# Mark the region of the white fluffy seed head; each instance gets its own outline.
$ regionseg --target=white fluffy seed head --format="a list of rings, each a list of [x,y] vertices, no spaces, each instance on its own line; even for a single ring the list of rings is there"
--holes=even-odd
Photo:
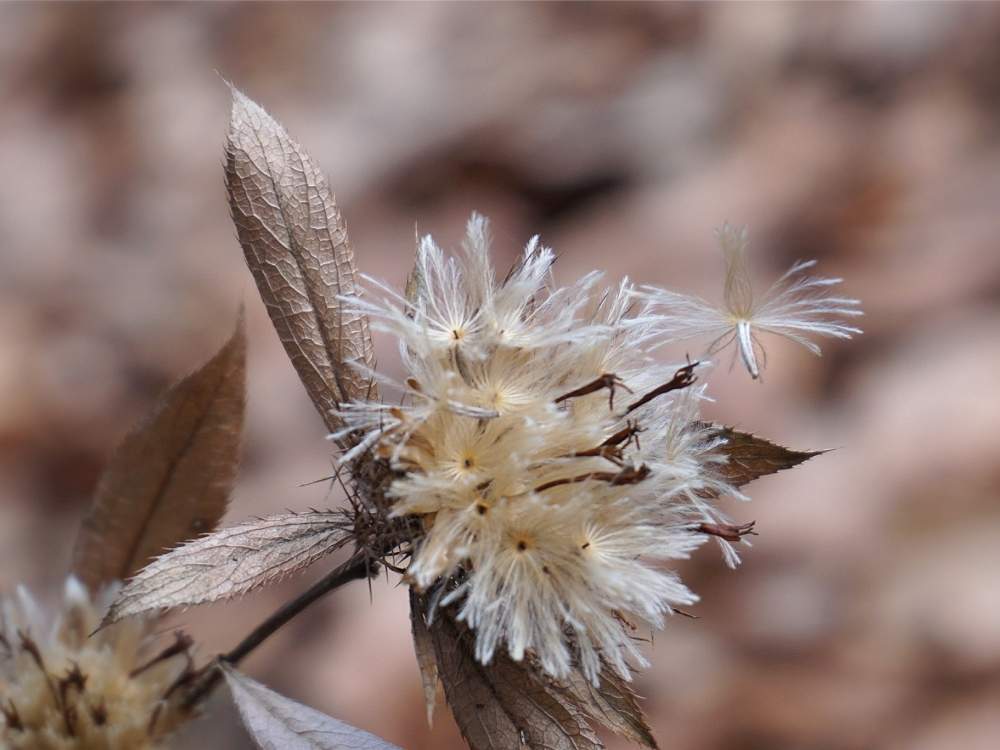
[[[683,316],[665,317],[655,294],[638,295],[627,280],[611,289],[600,288],[597,272],[559,289],[551,281],[552,252],[532,238],[514,269],[502,277],[490,265],[488,222],[474,214],[459,255],[448,258],[429,236],[421,241],[406,297],[390,291],[381,305],[350,297],[349,304],[372,317],[374,327],[397,336],[406,374],[402,407],[354,402],[340,412],[347,426],[364,437],[347,459],[371,448],[399,473],[389,489],[395,515],[421,518],[423,530],[406,571],[409,583],[421,591],[435,589],[434,601],[458,606],[459,615],[476,633],[476,656],[486,664],[500,647],[518,660],[531,651],[546,671],[559,679],[577,665],[594,681],[606,665],[628,679],[630,666],[644,663],[636,645],[635,628],[661,628],[665,616],[697,599],[665,565],[689,554],[707,538],[698,525],[727,521],[706,499],[733,490],[717,481],[718,444],[697,416],[704,388],[686,383],[647,400],[641,398],[668,382],[686,365],[655,363],[649,352],[656,340],[675,338]],[[742,269],[745,235],[723,236],[731,272],[726,285],[735,308],[768,312],[770,297],[757,307]],[[678,296],[690,313],[686,325],[700,326],[701,304]],[[732,565],[739,561],[731,545],[720,540]]]

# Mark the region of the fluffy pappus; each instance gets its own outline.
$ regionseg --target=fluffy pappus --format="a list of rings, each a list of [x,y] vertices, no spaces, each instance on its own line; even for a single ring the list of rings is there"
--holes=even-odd
[[[637,644],[636,629],[659,629],[671,612],[698,599],[669,568],[670,562],[687,557],[711,535],[704,530],[727,522],[712,499],[739,491],[720,479],[719,437],[698,417],[705,386],[695,382],[708,365],[696,362],[664,364],[651,357],[653,347],[688,335],[679,322],[684,306],[672,317],[663,313],[669,292],[638,291],[627,281],[605,289],[596,271],[563,288],[552,282],[553,253],[533,237],[510,273],[498,277],[490,263],[488,222],[473,214],[460,252],[449,258],[428,236],[419,241],[416,266],[402,295],[371,279],[385,297],[378,303],[351,296],[344,299],[352,309],[370,316],[373,328],[397,337],[405,373],[400,406],[358,401],[342,407],[343,434],[359,436],[345,463],[371,450],[396,472],[387,492],[393,517],[419,518],[421,531],[410,552],[405,579],[439,606],[452,606],[476,634],[476,657],[487,664],[499,647],[520,661],[529,651],[547,673],[559,679],[578,666],[595,683],[606,666],[627,679],[633,666],[646,664]],[[729,539],[719,538],[730,564],[739,562]],[[732,295],[742,295],[740,277],[734,275]],[[700,316],[691,317],[688,327],[701,330]]]

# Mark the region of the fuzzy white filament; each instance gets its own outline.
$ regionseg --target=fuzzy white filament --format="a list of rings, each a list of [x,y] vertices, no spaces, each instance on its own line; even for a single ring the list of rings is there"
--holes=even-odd
[[[420,591],[435,591],[435,601],[459,606],[459,615],[476,633],[476,656],[486,664],[501,646],[516,660],[531,652],[546,671],[558,679],[578,665],[595,682],[606,665],[628,679],[631,665],[646,663],[636,645],[636,627],[661,628],[666,615],[698,598],[664,565],[688,555],[707,539],[703,524],[727,523],[709,499],[736,490],[718,481],[718,440],[698,416],[704,386],[694,384],[698,363],[657,364],[648,353],[655,342],[682,329],[713,330],[707,309],[685,297],[670,316],[657,309],[673,297],[648,292],[642,300],[627,281],[612,289],[599,289],[597,272],[561,289],[551,285],[552,252],[532,238],[516,266],[502,279],[491,269],[487,220],[473,215],[459,256],[448,258],[429,237],[422,239],[406,296],[391,292],[382,305],[349,297],[350,304],[373,318],[373,327],[397,336],[406,373],[403,406],[351,403],[340,412],[348,428],[363,433],[358,451],[373,449],[399,473],[389,489],[395,514],[422,518],[423,533],[407,569],[408,581]],[[742,250],[726,250],[733,266],[727,287],[732,304],[755,325],[793,335],[797,322],[777,317],[812,287],[799,284],[756,306],[741,271]],[[755,372],[751,330],[743,331],[749,366]],[[720,539],[731,565],[739,561],[729,543]],[[817,325],[811,329],[838,335],[849,330]],[[798,307],[803,322],[812,320],[812,310]]]
[[[717,233],[725,261],[724,306],[718,308],[699,298],[652,287],[644,287],[640,295],[656,306],[664,331],[677,340],[700,336],[713,337],[706,353],[714,355],[735,341],[741,359],[752,378],[757,379],[766,362],[766,353],[757,335],[758,331],[771,332],[792,340],[817,355],[821,354],[820,347],[810,340],[809,336],[825,336],[846,339],[862,332],[859,328],[845,323],[843,319],[862,315],[859,300],[831,295],[829,290],[843,279],[804,276],[803,272],[815,266],[815,261],[797,262],[762,295],[755,296],[747,264],[748,233],[746,229],[724,225]]]

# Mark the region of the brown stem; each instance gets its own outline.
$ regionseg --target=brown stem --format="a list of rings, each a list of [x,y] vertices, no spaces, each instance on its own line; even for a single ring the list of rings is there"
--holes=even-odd
[[[638,434],[643,431],[636,423],[635,426],[629,419],[626,424],[626,427],[615,433],[604,441],[600,446],[619,446],[624,442],[627,447],[630,441],[635,439],[638,444]]]
[[[623,462],[621,449],[616,446],[610,445],[602,445],[586,450],[576,451],[566,454],[560,457],[567,458],[576,458],[595,457],[607,459],[618,466],[623,466]]]
[[[657,397],[671,391],[685,388],[695,383],[696,377],[693,370],[701,363],[696,361],[677,370],[671,380],[647,393],[629,406],[625,413],[628,414]]]
[[[606,373],[601,375],[594,380],[587,384],[564,394],[554,399],[554,403],[558,404],[564,401],[593,393],[606,388],[609,392],[609,410],[613,410],[613,401],[615,393],[615,389],[619,387],[629,393],[633,393],[617,375],[610,373]]]
[[[702,523],[697,526],[696,531],[705,534],[718,537],[730,542],[737,542],[741,540],[743,536],[750,535],[756,535],[755,526],[755,521],[750,521],[749,523],[737,525],[738,524],[720,524]]]
[[[187,634],[178,631],[174,633],[175,639],[174,643],[167,647],[144,664],[134,669],[130,672],[129,677],[133,678],[146,671],[155,665],[158,664],[179,654],[187,654],[193,645],[193,641]]]
[[[576,476],[552,480],[534,488],[534,492],[542,492],[553,487],[593,480],[604,481],[613,486],[638,483],[646,478],[651,470],[644,464],[637,467],[627,467],[616,473],[596,471]]]
[[[6,723],[7,727],[14,731],[23,731],[23,725],[16,706],[9,697],[6,706],[0,704],[0,711]]]
[[[284,605],[270,616],[243,639],[240,643],[227,653],[219,656],[217,660],[236,665],[275,632],[313,603],[328,593],[350,582],[370,578],[377,570],[377,565],[364,555],[359,553],[335,569],[297,597]],[[202,678],[197,681],[183,703],[186,709],[190,709],[210,693],[221,679],[221,674],[216,661],[204,668]]]

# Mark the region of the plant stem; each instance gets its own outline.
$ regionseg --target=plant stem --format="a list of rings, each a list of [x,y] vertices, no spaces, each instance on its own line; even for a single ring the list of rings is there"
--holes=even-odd
[[[219,656],[217,660],[236,665],[280,628],[321,597],[347,583],[368,578],[377,572],[378,566],[365,555],[356,555],[329,573],[304,592],[281,607],[252,631],[236,646],[225,654]],[[221,672],[217,667],[217,663],[212,663],[203,670],[201,679],[196,681],[184,702],[185,708],[192,708],[212,691],[221,678]]]

